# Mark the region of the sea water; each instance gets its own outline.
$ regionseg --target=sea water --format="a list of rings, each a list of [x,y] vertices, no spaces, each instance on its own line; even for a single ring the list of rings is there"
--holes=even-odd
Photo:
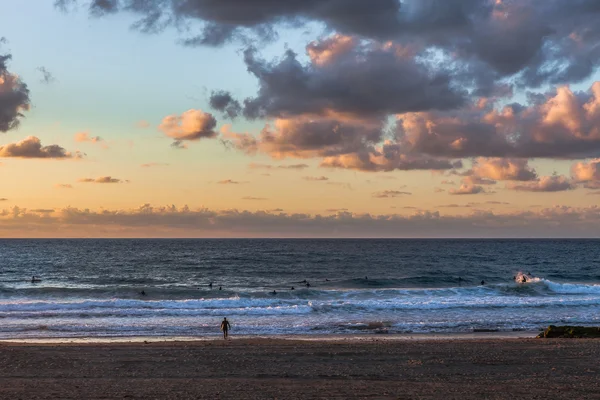
[[[307,335],[401,333],[461,333],[485,330],[504,332],[538,330],[550,324],[600,325],[600,241],[590,240],[204,240],[0,240],[0,338],[104,337],[119,336],[218,336],[220,320],[225,316],[231,321],[233,335]],[[526,283],[521,283],[521,274],[528,274]],[[32,283],[32,275],[42,280]]]

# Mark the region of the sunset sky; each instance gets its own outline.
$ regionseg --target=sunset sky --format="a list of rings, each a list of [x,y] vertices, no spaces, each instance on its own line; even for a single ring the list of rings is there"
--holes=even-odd
[[[145,0],[39,0],[26,6],[20,1],[0,0],[0,227],[0,237],[600,237],[600,87],[600,3],[593,0],[405,0]]]

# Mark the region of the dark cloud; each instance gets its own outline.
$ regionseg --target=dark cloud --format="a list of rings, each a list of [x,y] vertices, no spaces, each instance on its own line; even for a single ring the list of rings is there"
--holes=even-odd
[[[226,179],[228,180],[222,180],[217,182],[217,184],[232,184],[234,185],[248,183],[246,182],[237,181],[230,179]]]
[[[226,91],[213,91],[210,96],[209,100],[210,106],[214,109],[224,113],[228,117],[232,119],[236,118],[242,111],[242,107],[238,101],[234,99],[230,93]]]
[[[143,32],[156,33],[173,26],[186,35],[181,42],[187,45],[219,46],[233,41],[253,44],[275,40],[280,27],[300,27],[310,23],[320,23],[330,31],[376,40],[411,44],[422,54],[435,50],[465,69],[490,79],[499,80],[511,77],[521,85],[538,86],[544,83],[563,83],[585,79],[593,73],[600,58],[600,50],[596,45],[600,32],[597,22],[600,11],[596,0],[528,0],[516,1],[470,0],[378,0],[366,2],[362,0],[157,0],[80,0],[94,17],[125,11],[139,16],[133,27]],[[56,6],[66,9],[78,0],[56,0]],[[482,79],[474,75],[473,80]]]
[[[307,181],[327,181],[330,179],[324,176],[305,176],[301,178]]]
[[[244,100],[244,115],[251,119],[269,117],[288,117],[293,115],[312,114],[322,115],[332,111],[366,116],[373,115],[379,116],[389,114],[436,109],[444,110],[456,108],[464,102],[466,93],[452,86],[448,72],[418,64],[413,58],[402,55],[394,47],[368,46],[352,43],[341,51],[336,51],[344,37],[334,36],[327,44],[320,43],[320,53],[312,53],[312,61],[303,65],[292,50],[287,50],[284,57],[278,62],[268,62],[259,58],[255,50],[251,48],[244,51],[244,58],[248,71],[259,80],[258,96]],[[326,51],[327,57],[321,56]]]
[[[407,195],[412,195],[412,193],[404,191],[392,190],[386,190],[382,191],[376,192],[372,194],[372,197],[377,198],[392,198],[399,197]]]
[[[519,191],[542,192],[556,192],[576,189],[576,185],[568,177],[557,175],[552,176],[545,176],[536,181],[519,184],[511,183],[507,185],[508,189]]]
[[[104,177],[92,178],[83,178],[78,180],[78,182],[87,183],[103,183],[101,184],[108,183],[122,183],[129,182],[120,179],[114,178],[110,176],[102,176]]]
[[[482,186],[464,183],[457,189],[451,189],[447,192],[452,195],[471,195],[476,194],[485,193],[485,189]]]
[[[56,184],[55,187],[62,189],[71,189],[74,187],[70,184]]]
[[[315,215],[299,213],[272,213],[264,211],[192,209],[188,207],[157,207],[146,204],[134,209],[103,209],[98,211],[68,207],[56,210],[50,215],[42,215],[17,206],[0,211],[0,231],[5,233],[32,232],[39,236],[56,237],[59,232],[70,236],[121,237],[222,237],[226,236],[245,237],[407,237],[472,237],[476,238],[487,237],[596,237],[600,220],[600,207],[596,206],[581,208],[562,206],[502,213],[495,213],[491,211],[478,211],[464,215],[444,215],[439,212],[417,211],[413,215],[351,213],[343,210],[331,215]]]
[[[254,163],[252,163],[247,166],[251,169],[264,169],[271,170],[275,169],[286,170],[303,170],[309,167],[307,164],[303,164],[281,165],[274,165]]]
[[[267,200],[266,198],[250,196],[246,196],[242,198],[242,200],[259,201]]]
[[[38,67],[36,70],[40,72],[42,74],[41,83],[48,84],[52,83],[56,80],[52,73],[42,66],[43,67]]]
[[[81,158],[85,155],[79,151],[73,152],[69,152],[59,145],[54,145],[42,146],[40,139],[34,136],[30,136],[20,141],[0,146],[0,157],[29,158],[58,159],[77,158]]]
[[[29,110],[30,106],[30,102],[29,91],[26,84],[22,82],[18,76],[8,71],[7,66],[7,62],[11,59],[11,55],[0,55],[0,132],[6,132],[17,127],[23,115],[23,111]]]

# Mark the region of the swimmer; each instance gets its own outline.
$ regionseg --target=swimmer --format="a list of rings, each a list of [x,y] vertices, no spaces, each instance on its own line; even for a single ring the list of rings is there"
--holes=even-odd
[[[272,294],[275,295],[277,294],[276,290],[273,290]]]
[[[308,288],[311,286],[310,283],[307,282],[306,285],[307,289]]]
[[[294,290],[296,289],[292,286],[290,290]]]
[[[222,290],[222,288],[223,287],[219,286],[219,290]]]
[[[485,281],[483,279],[481,282],[481,285],[485,285]]]
[[[212,290],[213,284],[211,281],[208,285],[208,288],[209,286]]]
[[[146,296],[147,295],[145,291],[143,290],[139,293],[143,296]]]
[[[527,283],[527,280],[525,276],[523,276],[521,282],[522,283]]]

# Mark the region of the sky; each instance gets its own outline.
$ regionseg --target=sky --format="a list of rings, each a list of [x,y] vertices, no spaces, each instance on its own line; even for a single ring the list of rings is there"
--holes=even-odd
[[[254,0],[39,0],[29,8],[15,0],[0,0],[0,205],[0,237],[475,237],[600,237],[600,77],[600,4],[594,0]]]

